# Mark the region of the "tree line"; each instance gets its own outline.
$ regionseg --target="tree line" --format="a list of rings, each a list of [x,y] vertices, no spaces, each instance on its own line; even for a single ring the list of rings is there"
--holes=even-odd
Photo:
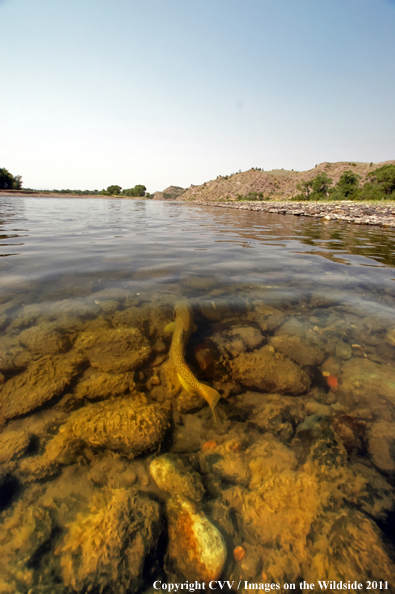
[[[97,190],[73,190],[67,189],[55,190],[34,190],[30,188],[25,188],[25,191],[37,191],[49,193],[69,194],[80,195],[95,195],[116,196],[152,198],[153,194],[149,194],[145,186],[141,184],[137,184],[133,188],[125,189],[118,185],[111,185],[101,191]],[[17,190],[22,190],[22,178],[20,175],[14,176],[5,168],[0,168],[0,189]]]
[[[351,170],[345,171],[341,176],[337,184],[332,187],[333,179],[328,176],[325,172],[319,174],[314,178],[310,180],[302,182],[296,186],[300,193],[291,199],[296,201],[315,200],[377,200],[390,199],[395,200],[395,165],[388,164],[383,166],[368,174],[364,186],[360,186],[361,177]]]

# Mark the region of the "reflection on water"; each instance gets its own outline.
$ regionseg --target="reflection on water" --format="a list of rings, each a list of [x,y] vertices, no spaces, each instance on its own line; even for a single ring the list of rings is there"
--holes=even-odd
[[[391,590],[394,573],[393,537],[395,456],[395,382],[394,231],[184,204],[121,200],[2,198],[0,204],[0,256],[0,329],[0,415],[0,592],[42,593],[99,592],[152,592],[152,585],[217,580],[235,582],[224,590],[249,592],[248,584],[264,586],[331,580],[362,583],[363,592],[373,579],[374,589]],[[169,354],[174,306],[181,297],[189,299],[197,329],[191,334],[192,324],[177,339],[186,341],[186,366],[197,379],[220,393],[216,424],[203,396],[183,390]]]

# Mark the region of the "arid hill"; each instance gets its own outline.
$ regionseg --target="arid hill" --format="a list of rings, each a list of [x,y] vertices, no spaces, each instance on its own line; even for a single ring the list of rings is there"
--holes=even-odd
[[[176,186],[169,186],[169,187],[162,191],[163,192],[158,191],[154,193],[153,198],[155,200],[173,200],[178,199],[184,192],[185,194],[186,189]]]
[[[376,163],[337,162],[333,163],[325,162],[317,165],[311,170],[301,172],[278,169],[266,172],[258,169],[251,169],[247,171],[226,176],[220,176],[216,179],[197,186],[192,185],[185,191],[171,198],[188,201],[211,202],[230,200],[235,200],[239,197],[244,197],[253,192],[258,194],[262,193],[263,198],[282,201],[287,200],[300,193],[296,186],[303,181],[311,180],[317,175],[324,172],[333,179],[333,184],[337,183],[340,177],[345,171],[350,170],[361,176],[360,184],[364,184],[367,174],[386,164],[395,164],[395,160]],[[161,192],[156,192],[154,197],[158,199],[169,198],[174,185]],[[163,198],[158,196],[163,193]]]

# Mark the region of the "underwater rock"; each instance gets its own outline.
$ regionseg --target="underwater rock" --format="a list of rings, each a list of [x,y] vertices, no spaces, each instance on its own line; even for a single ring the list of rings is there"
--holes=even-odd
[[[230,363],[234,380],[247,387],[264,391],[298,395],[307,391],[310,386],[310,378],[303,369],[280,353],[274,352],[273,347],[265,346],[260,349],[252,353],[241,354]]]
[[[169,540],[168,556],[170,560],[189,581],[207,581],[216,580],[220,577],[226,560],[227,554],[225,542],[221,534],[217,529],[208,519],[203,512],[199,511],[196,505],[184,498],[177,496],[169,500],[167,505]]]
[[[10,379],[4,385],[0,394],[0,415],[5,419],[10,419],[27,413],[42,405],[63,392],[72,379],[79,371],[84,360],[83,356],[71,351],[68,355],[45,356],[30,365],[26,370]]]
[[[35,504],[34,494],[37,498],[39,490],[35,489],[33,493],[29,493],[4,513],[0,533],[0,592],[13,594],[21,592],[29,592],[34,584],[35,565],[34,561],[41,547],[49,542],[54,523],[49,510]],[[9,589],[3,588],[4,583]]]
[[[392,346],[395,346],[395,328],[392,328],[388,330],[385,336],[385,339],[388,344]]]
[[[337,358],[347,360],[351,358],[352,356],[352,349],[350,345],[341,340],[339,341],[338,341],[336,345],[335,354]]]
[[[380,421],[373,424],[369,433],[369,452],[375,466],[380,470],[387,473],[392,474],[395,472],[395,423],[384,421]]]
[[[104,372],[117,373],[123,373],[131,370],[137,367],[147,359],[151,353],[151,347],[148,341],[137,328],[116,328],[102,332],[98,331],[94,332],[82,332],[78,337],[75,343],[75,350],[83,353],[89,360],[91,366],[99,369]]]
[[[314,531],[315,535],[311,553],[313,561],[305,564],[303,576],[307,581],[332,580],[356,581],[361,582],[372,579],[385,580],[391,580],[395,573],[395,566],[385,548],[383,540],[383,534],[371,520],[358,511],[344,509],[337,513],[327,513]]]
[[[32,356],[27,349],[21,346],[17,337],[6,336],[0,338],[0,371],[4,373],[14,372],[26,368],[29,363],[31,362]]]
[[[114,327],[123,328],[137,328],[145,335],[152,337],[162,337],[164,333],[164,328],[172,318],[174,305],[161,304],[156,307],[150,306],[131,306],[121,311],[117,311],[112,318],[112,323]]]
[[[25,480],[33,480],[45,477],[53,473],[59,464],[68,464],[74,461],[77,451],[87,447],[92,449],[105,448],[133,457],[154,448],[160,444],[169,425],[169,415],[167,410],[155,404],[149,404],[145,396],[136,394],[130,397],[113,399],[89,404],[71,413],[64,424],[60,427],[59,432],[47,444],[43,455],[24,459],[20,465],[20,472],[25,476]]]
[[[193,413],[200,410],[207,405],[206,401],[203,397],[198,394],[191,394],[183,390],[177,397],[176,403],[177,409],[180,413],[184,414]]]
[[[295,336],[301,338],[305,337],[306,330],[306,326],[300,322],[297,318],[293,317],[285,321],[276,332],[276,336],[283,335]]]
[[[278,441],[270,434],[265,434],[251,446],[246,450],[245,455],[249,462],[249,467],[251,478],[248,489],[252,490],[260,486],[271,474],[282,473],[282,472],[295,469],[298,463],[296,456],[292,450]]]
[[[115,584],[118,594],[137,593],[141,588],[144,563],[147,556],[156,545],[160,532],[160,513],[159,504],[133,490],[119,489],[108,489],[96,495],[89,507],[88,513],[79,513],[74,521],[67,526],[68,532],[55,553],[60,556],[64,585],[78,592],[85,592],[92,589],[102,592],[112,590]]]
[[[57,330],[57,325],[50,323],[44,323],[39,325],[31,327],[21,332],[18,337],[21,344],[29,349],[33,353],[41,355],[55,355],[66,351],[72,346],[67,336],[63,335]]]
[[[208,290],[218,285],[218,279],[213,277],[208,277],[190,276],[189,278],[185,278],[182,280],[182,284],[187,287],[192,289],[199,290]]]
[[[14,459],[20,458],[25,453],[29,446],[31,441],[31,434],[24,431],[7,430],[0,435],[0,463],[6,463]]]
[[[263,395],[257,392],[246,392],[231,399],[231,403],[236,407],[235,412],[239,411],[243,415],[248,415],[249,423],[261,431],[270,432],[281,440],[288,441],[292,436],[294,432],[293,427],[301,423],[305,416],[304,407],[304,400],[300,397],[293,397],[276,394],[267,394]]]
[[[132,391],[135,387],[134,380],[134,375],[132,372],[124,374],[119,374],[97,373],[95,369],[95,372],[90,374],[89,376],[81,379],[74,388],[74,394],[77,399],[87,398],[88,399],[103,399],[121,395],[128,391]]]
[[[277,336],[272,337],[270,341],[270,345],[300,365],[319,365],[324,361],[326,354],[323,348],[317,345],[309,343],[297,336],[290,336],[281,334]]]
[[[229,354],[233,357],[250,350],[254,349],[261,344],[264,338],[261,332],[256,327],[246,327],[240,326],[213,336],[213,340],[218,346],[221,352],[226,356]]]
[[[353,397],[355,403],[361,402],[365,402],[370,406],[374,408],[377,403],[383,398],[395,405],[395,369],[388,365],[382,365],[367,359],[353,358],[343,364],[342,373],[342,382],[339,386],[339,393],[346,398]]]
[[[251,476],[248,464],[248,460],[245,454],[243,444],[236,439],[228,439],[220,445],[213,441],[206,442],[203,446],[199,456],[200,464],[202,472],[207,475],[213,474],[222,479],[229,482],[245,485],[249,483]]]
[[[334,430],[330,418],[320,415],[310,415],[305,418],[303,422],[296,429],[296,433],[291,445],[299,459],[304,462],[307,459],[314,461],[322,466],[335,467],[341,466],[345,464],[347,460],[347,453],[342,441]]]
[[[196,472],[186,467],[183,461],[180,457],[173,454],[165,454],[154,459],[150,465],[150,474],[159,488],[164,491],[173,495],[181,495],[195,501],[200,501],[204,494],[204,488],[202,484],[200,475]]]
[[[225,317],[231,315],[231,310],[228,304],[225,300],[203,300],[199,302],[200,310],[203,317],[212,322],[221,321]]]
[[[353,454],[364,455],[367,449],[367,430],[366,423],[351,415],[337,415],[333,420],[333,426],[335,433],[339,436],[349,455]]]

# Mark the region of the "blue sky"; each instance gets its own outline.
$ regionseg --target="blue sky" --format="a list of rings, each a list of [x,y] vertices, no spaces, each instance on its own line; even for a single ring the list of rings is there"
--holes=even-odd
[[[172,184],[185,187],[253,167],[306,170],[323,161],[381,161],[395,158],[395,0],[0,0],[0,166],[22,176],[24,187],[45,188],[100,189],[114,183],[126,188],[142,183],[152,192]]]

